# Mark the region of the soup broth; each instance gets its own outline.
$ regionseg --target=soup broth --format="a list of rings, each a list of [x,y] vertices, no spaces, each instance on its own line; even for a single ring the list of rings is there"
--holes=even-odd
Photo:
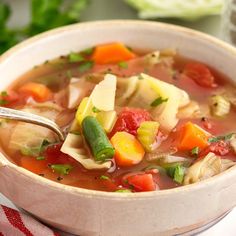
[[[80,52],[74,52],[43,64],[36,67],[19,78],[5,91],[1,92],[1,106],[22,110],[46,117],[56,122],[67,135],[64,143],[58,141],[56,136],[50,130],[35,125],[1,119],[0,138],[2,149],[14,163],[40,176],[60,183],[82,188],[113,192],[131,192],[154,191],[172,188],[197,182],[218,174],[235,165],[236,158],[235,113],[236,100],[235,95],[235,86],[226,78],[213,68],[202,63],[181,57],[174,49],[159,50],[152,52],[134,50],[120,43],[113,43],[104,45],[98,45]]]

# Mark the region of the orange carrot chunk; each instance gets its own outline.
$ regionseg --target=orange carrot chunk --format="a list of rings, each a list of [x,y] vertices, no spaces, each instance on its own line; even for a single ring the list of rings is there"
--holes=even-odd
[[[116,63],[129,60],[134,58],[137,56],[126,47],[121,43],[111,43],[113,44],[109,44],[101,45],[96,47],[92,56],[92,60],[96,63],[99,64],[103,64]]]
[[[208,143],[208,139],[210,136],[210,134],[209,134],[201,128],[195,124],[194,124],[191,122],[187,122],[187,123],[183,125],[180,129],[180,133],[178,146],[178,150],[184,151],[188,151],[196,147],[198,147],[201,149],[203,149],[209,145]]]
[[[53,96],[53,94],[50,89],[43,84],[33,82],[29,82],[23,85],[23,86],[19,88],[19,92],[29,96],[34,97],[32,98],[38,102],[44,102],[50,100]]]
[[[115,149],[115,158],[114,156],[117,165],[120,166],[130,166],[135,165],[142,161],[143,158],[145,153],[144,149],[137,139],[132,135],[126,132],[118,132],[111,138],[111,142]]]
[[[23,156],[20,161],[20,166],[34,173],[39,174],[43,172],[47,168],[47,164],[48,164],[46,160],[37,160],[35,157]]]

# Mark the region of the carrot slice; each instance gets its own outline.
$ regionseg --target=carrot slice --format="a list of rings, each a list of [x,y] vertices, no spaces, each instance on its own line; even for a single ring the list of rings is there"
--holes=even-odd
[[[115,149],[115,158],[114,156],[117,165],[122,166],[131,166],[137,164],[142,161],[143,158],[145,153],[144,149],[137,139],[132,135],[126,132],[118,132],[111,138],[111,142]]]
[[[34,173],[39,174],[43,172],[47,167],[47,163],[48,164],[46,160],[36,160],[35,157],[23,156],[20,161],[20,166]]]
[[[211,135],[198,126],[197,125],[190,122],[188,122],[182,126],[180,130],[180,136],[178,146],[178,150],[186,151],[189,150],[193,149],[194,147],[198,147],[201,149],[203,149],[209,145],[208,143],[208,139],[210,136]]]
[[[103,64],[116,63],[129,60],[134,58],[137,56],[126,47],[121,43],[111,43],[113,44],[109,44],[101,45],[96,47],[92,56],[92,60],[96,63],[99,64]]]
[[[51,99],[53,95],[53,94],[50,89],[43,84],[32,82],[31,82],[24,84],[21,88],[20,86],[19,92],[26,94],[24,95],[32,96],[36,101],[41,102],[47,101]]]

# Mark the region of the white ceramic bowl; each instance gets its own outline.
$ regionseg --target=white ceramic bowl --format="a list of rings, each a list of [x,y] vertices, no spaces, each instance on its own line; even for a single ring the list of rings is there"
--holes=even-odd
[[[142,236],[172,235],[194,229],[215,219],[231,209],[236,205],[236,167],[230,169],[219,175],[199,183],[174,189],[153,192],[135,193],[112,193],[88,190],[68,186],[47,180],[11,163],[2,153],[0,159],[1,164],[0,171],[0,191],[18,206],[26,210],[48,224],[68,232],[81,235],[98,235],[107,236],[116,235],[129,236],[133,235]],[[78,24],[50,31],[25,41],[7,52],[0,59],[0,75],[1,79],[0,90],[4,89],[14,80],[35,65],[41,64],[46,60],[55,58],[61,55],[67,54],[71,51],[77,51],[101,43],[120,41],[135,48],[153,49],[170,48],[177,48],[181,55],[204,62],[216,68],[231,78],[235,78],[236,70],[235,64],[236,60],[236,49],[212,37],[184,28],[160,23],[136,21],[105,21],[99,22]]]

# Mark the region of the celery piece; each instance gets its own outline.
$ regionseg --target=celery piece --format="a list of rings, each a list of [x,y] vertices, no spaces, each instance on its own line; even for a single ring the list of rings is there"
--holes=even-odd
[[[153,151],[153,145],[155,142],[156,136],[158,132],[159,127],[159,123],[154,121],[143,121],[137,131],[137,137],[140,142],[143,146],[146,151],[149,152]]]

